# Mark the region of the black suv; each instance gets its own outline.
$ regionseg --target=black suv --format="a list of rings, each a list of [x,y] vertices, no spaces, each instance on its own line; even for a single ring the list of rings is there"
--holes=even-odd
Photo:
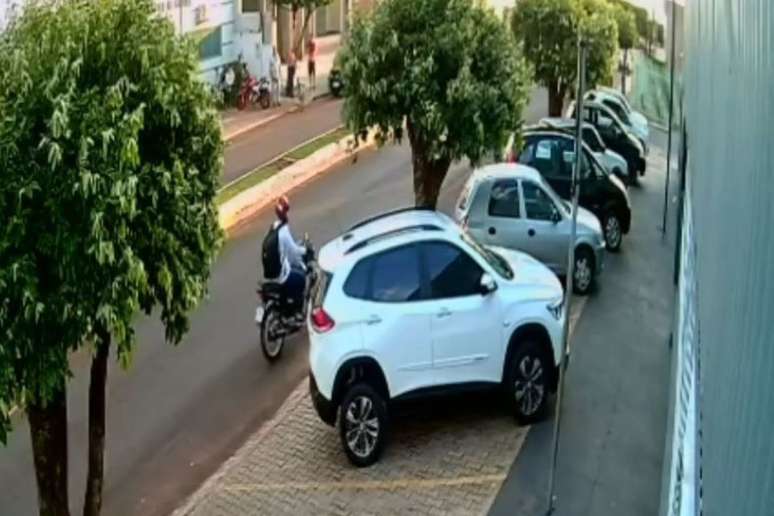
[[[645,150],[638,138],[625,127],[617,116],[605,105],[595,101],[583,101],[583,120],[594,125],[607,147],[619,154],[627,161],[630,176],[629,179],[630,183],[636,183],[639,175],[644,175],[646,168]],[[575,115],[574,105],[569,112],[574,119]]]
[[[620,248],[623,234],[628,233],[631,221],[631,208],[626,188],[618,178],[606,171],[584,144],[580,175],[580,205],[594,213],[602,223],[607,247],[610,251],[616,251]],[[524,133],[523,138],[524,144],[518,155],[518,162],[532,167],[539,171],[561,197],[567,200],[570,196],[572,168],[574,164],[575,137],[564,132],[553,130],[531,130]]]

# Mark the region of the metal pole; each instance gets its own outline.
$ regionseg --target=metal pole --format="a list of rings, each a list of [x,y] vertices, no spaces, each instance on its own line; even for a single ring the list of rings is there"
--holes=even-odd
[[[552,514],[556,508],[556,474],[559,451],[561,413],[567,360],[567,350],[569,346],[569,329],[572,295],[572,280],[574,273],[574,264],[575,246],[580,185],[579,178],[583,146],[581,129],[582,125],[583,96],[585,85],[586,55],[586,44],[579,37],[578,41],[576,115],[575,150],[575,161],[572,173],[571,190],[572,200],[571,223],[571,234],[568,246],[568,255],[567,274],[565,279],[564,308],[565,319],[563,328],[561,356],[558,371],[559,377],[554,426],[553,441],[553,454],[550,472],[547,514]]]
[[[676,20],[675,16],[676,10],[676,0],[671,0],[672,4],[671,15],[672,21],[670,49],[671,58],[670,69],[670,101],[668,121],[669,124],[668,129],[667,166],[664,193],[664,201],[662,225],[662,238],[665,236],[667,228],[668,200],[671,166],[672,137],[673,129],[674,91],[675,59],[675,46]]]

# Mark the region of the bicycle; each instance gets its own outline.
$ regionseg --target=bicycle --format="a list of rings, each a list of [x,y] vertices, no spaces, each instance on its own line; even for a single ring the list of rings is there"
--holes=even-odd
[[[303,109],[306,103],[306,87],[300,79],[299,77],[296,77],[294,89],[294,96],[299,106]]]

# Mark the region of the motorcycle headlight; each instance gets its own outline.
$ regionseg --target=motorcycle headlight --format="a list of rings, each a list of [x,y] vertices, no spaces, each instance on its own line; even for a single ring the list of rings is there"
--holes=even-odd
[[[558,321],[561,319],[563,311],[564,305],[564,297],[561,297],[556,300],[548,304],[546,308],[553,317]]]

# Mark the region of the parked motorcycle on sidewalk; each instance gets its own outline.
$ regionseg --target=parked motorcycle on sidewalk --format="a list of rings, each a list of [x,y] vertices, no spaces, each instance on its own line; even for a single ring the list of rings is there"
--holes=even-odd
[[[306,235],[303,241],[307,251],[303,259],[306,266],[306,280],[303,303],[300,314],[294,311],[291,304],[282,294],[282,285],[276,282],[270,281],[263,282],[257,292],[259,297],[259,304],[256,310],[255,319],[259,332],[262,352],[269,362],[274,362],[279,358],[283,350],[286,338],[302,330],[305,324],[310,299],[318,280],[318,271],[314,249]]]
[[[242,85],[237,102],[237,106],[239,110],[244,110],[250,104],[258,104],[264,109],[268,109],[271,104],[271,93],[270,82],[266,77],[262,77],[257,81],[253,76],[247,75]]]
[[[341,71],[337,69],[333,69],[330,73],[328,78],[329,86],[329,90],[334,97],[340,98],[343,94],[345,85]]]

